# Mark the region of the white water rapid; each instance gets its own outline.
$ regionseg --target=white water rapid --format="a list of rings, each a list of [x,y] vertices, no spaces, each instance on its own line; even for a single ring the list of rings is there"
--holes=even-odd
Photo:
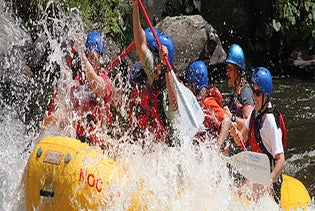
[[[152,144],[152,140],[147,136],[145,147],[128,143],[129,138],[124,127],[120,125],[120,120],[116,119],[112,134],[119,134],[120,139],[112,141],[114,146],[110,154],[115,153],[115,158],[118,165],[126,169],[128,173],[122,179],[121,183],[117,182],[111,186],[112,190],[119,190],[120,194],[113,198],[108,210],[124,210],[131,203],[132,193],[136,191],[139,184],[143,185],[143,197],[138,201],[145,204],[147,210],[279,210],[278,206],[270,196],[265,195],[257,202],[246,202],[238,200],[233,182],[229,175],[226,163],[208,144],[201,144],[197,147],[193,145],[190,140],[185,140],[180,148],[167,146],[159,144]],[[22,99],[13,101],[13,105],[1,102],[0,119],[0,210],[7,211],[21,211],[26,210],[22,181],[22,176],[28,159],[35,146],[34,141],[41,135],[34,125],[40,122],[39,127],[43,128],[40,118],[26,124],[23,120],[27,119],[27,111],[32,110],[33,106],[27,105],[31,98],[39,108],[37,112],[41,113],[41,118],[50,102],[43,103],[40,99],[48,86],[53,89],[58,88],[59,93],[57,103],[60,109],[66,112],[69,101],[69,92],[72,82],[71,72],[65,64],[65,50],[71,49],[69,41],[75,39],[84,39],[86,33],[80,17],[75,12],[69,16],[61,15],[62,19],[49,19],[45,17],[38,23],[43,29],[38,36],[44,35],[50,47],[48,59],[44,69],[53,71],[56,64],[60,67],[60,76],[58,80],[48,78],[43,81],[36,81],[35,79],[23,77],[18,61],[20,55],[12,53],[8,59],[8,67],[13,66],[16,73],[10,75],[23,84],[29,84],[28,89],[17,89],[20,93],[15,94]],[[75,136],[75,131],[71,123],[75,119],[75,115],[71,112],[63,114],[63,123],[67,122],[62,129],[58,127],[45,129],[45,136],[50,135]],[[122,100],[123,104],[119,111],[122,118],[128,118],[126,109],[129,96],[123,96]],[[121,89],[128,89],[129,84],[122,80],[122,74],[116,74],[117,85]],[[106,210],[100,206],[99,210]],[[308,210],[315,210],[313,206]]]

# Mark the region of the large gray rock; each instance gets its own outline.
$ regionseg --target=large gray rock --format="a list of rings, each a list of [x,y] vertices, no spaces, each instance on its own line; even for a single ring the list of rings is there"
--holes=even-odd
[[[312,77],[312,79],[315,79],[315,55],[307,49],[295,49],[290,56],[288,60],[288,66],[293,69],[294,72],[300,76],[303,75],[306,77]]]
[[[172,37],[175,47],[175,53],[174,66],[176,70],[183,71],[187,70],[188,67],[193,61],[201,59],[208,65],[215,65],[223,62],[226,57],[226,54],[221,44],[219,37],[216,33],[215,29],[199,15],[194,15],[192,16],[187,16],[167,17],[162,21],[158,23],[156,27],[157,27],[159,31],[167,34]]]

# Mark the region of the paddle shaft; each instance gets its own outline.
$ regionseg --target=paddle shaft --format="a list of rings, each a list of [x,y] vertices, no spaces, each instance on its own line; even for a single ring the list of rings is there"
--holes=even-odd
[[[155,39],[159,48],[163,47],[162,46],[158,38],[156,33],[150,20],[147,13],[141,0],[138,0],[138,3],[143,13],[144,17],[145,18],[148,25],[151,31],[152,32]],[[168,69],[170,70],[168,71],[172,71],[173,70],[169,62],[167,57],[165,56],[164,55],[164,60]]]
[[[234,131],[236,135],[236,137],[239,141],[241,144],[242,149],[243,151],[247,151],[247,149],[245,145],[243,140],[239,134],[238,132],[237,134],[237,129],[232,125]]]
[[[131,50],[135,47],[135,42],[132,42],[127,48],[114,59],[112,63],[107,66],[104,71],[106,72],[108,71],[117,65],[121,60],[122,59],[128,54],[129,54]]]
[[[243,150],[243,151],[247,151],[247,148],[246,148],[244,143],[239,134],[237,134],[238,139],[239,138],[241,145],[241,146]]]

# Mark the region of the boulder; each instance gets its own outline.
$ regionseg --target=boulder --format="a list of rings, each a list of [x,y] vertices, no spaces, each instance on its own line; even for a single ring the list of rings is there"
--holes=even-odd
[[[312,78],[314,81],[315,77],[315,55],[307,49],[295,49],[291,54],[288,60],[288,64],[289,68],[293,70],[293,74],[297,74],[299,76],[303,76],[306,78]]]
[[[174,69],[180,72],[186,71],[191,63],[197,60],[202,60],[209,66],[213,66],[218,65],[223,62],[226,57],[226,53],[223,48],[220,39],[212,25],[205,21],[202,16],[198,15],[193,15],[191,16],[185,16],[167,17],[162,21],[158,23],[156,27],[159,31],[167,34],[172,37],[175,46],[175,50]]]

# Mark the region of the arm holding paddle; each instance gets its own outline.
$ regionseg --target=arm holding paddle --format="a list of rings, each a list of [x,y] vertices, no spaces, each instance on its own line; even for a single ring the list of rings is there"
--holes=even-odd
[[[141,25],[140,18],[138,2],[137,0],[132,0],[133,18],[133,29],[134,41],[136,45],[136,50],[139,57],[143,65],[144,63],[145,57],[147,52],[149,49],[147,45],[146,36],[144,31]]]
[[[248,129],[244,126],[240,132],[236,127],[236,123],[232,126],[232,130],[234,134],[235,140],[237,139],[241,146],[244,151],[232,157],[232,166],[234,164],[247,179],[245,186],[249,187],[252,191],[251,195],[246,194],[248,198],[251,198],[256,201],[266,192],[267,192],[272,196],[278,192],[275,187],[280,188],[276,185],[282,172],[284,165],[284,154],[282,153],[275,155],[275,166],[270,173],[270,162],[267,154],[248,151],[245,146],[243,136],[247,137],[248,132],[249,133]],[[242,164],[238,166],[240,163],[238,162],[244,162],[248,166],[247,171]],[[240,161],[241,156],[239,156],[244,153],[248,153],[248,157],[243,156],[242,161]],[[256,160],[248,162],[244,160],[249,160],[251,159]],[[280,199],[275,197],[276,201]],[[244,139],[248,141],[248,138]],[[240,194],[243,194],[241,190]]]
[[[175,84],[174,80],[170,74],[171,74],[169,70],[168,72],[166,68],[165,69],[165,75],[166,85],[168,92],[168,96],[169,104],[172,110],[175,111],[178,109],[177,97]],[[160,51],[159,50],[160,58],[164,58],[164,57],[168,58],[168,52],[167,47],[163,46],[162,47]],[[165,62],[162,60],[161,62],[165,65]]]
[[[167,65],[169,56],[169,52],[167,46],[161,45],[158,40],[154,30],[152,32],[152,36],[156,37],[156,41],[158,48],[154,49],[156,52],[151,52],[152,49],[150,49],[147,43],[146,34],[141,25],[140,20],[139,8],[139,4],[137,0],[132,0],[133,14],[133,26],[134,40],[136,47],[137,53],[144,67],[145,71],[148,76],[150,84],[152,84],[154,80],[159,80],[165,69],[165,65]],[[164,71],[165,77],[165,81],[167,89],[169,104],[172,110],[176,111],[178,107],[177,102],[177,97],[176,90],[173,78],[170,75],[169,71]],[[149,57],[153,57],[153,62],[149,62],[151,58]]]
[[[285,165],[285,159],[281,128],[276,124],[276,116],[272,113],[268,113],[268,109],[272,108],[272,105],[270,101],[272,92],[272,77],[268,69],[264,67],[258,67],[253,71],[252,76],[254,98],[255,106],[250,115],[245,122],[245,126],[242,130],[242,134],[248,134],[249,138],[249,145],[252,151],[265,155],[269,161],[269,184],[273,183],[273,193],[275,201],[279,204],[280,196],[280,191],[282,183],[282,179],[281,175]]]
[[[284,167],[285,160],[284,153],[278,153],[274,155],[275,163],[273,168],[271,172],[270,173],[270,179],[271,183],[273,183],[277,181],[281,174]],[[232,132],[242,147],[243,150],[246,151],[245,143],[249,140],[249,134],[250,132],[248,128],[247,128],[249,123],[250,116],[247,121],[246,119],[245,125],[240,132],[235,125],[232,125]]]
[[[162,65],[165,67],[161,61],[162,60],[164,61],[169,71],[165,71],[165,78],[167,81],[166,85],[167,85],[168,98],[171,104],[171,112],[177,116],[179,112],[179,119],[186,128],[183,131],[183,127],[177,128],[183,134],[187,134],[189,138],[193,138],[203,125],[204,115],[203,110],[202,110],[193,93],[184,85],[178,81],[173,70],[171,65],[174,60],[174,44],[171,38],[167,35],[163,33],[159,33],[152,25],[150,20],[141,0],[132,0],[134,17],[133,15],[134,33],[139,33],[135,37],[136,47],[151,84],[156,77],[161,75]],[[147,46],[150,50],[144,51],[145,45],[143,34],[143,30],[140,23],[139,12],[138,6],[140,7],[148,25],[150,30],[146,29],[145,31],[147,42]],[[160,57],[156,57],[163,51],[163,46],[167,47],[168,53],[164,52]],[[153,73],[147,70],[148,67],[152,68]],[[137,36],[141,34],[141,37]]]

